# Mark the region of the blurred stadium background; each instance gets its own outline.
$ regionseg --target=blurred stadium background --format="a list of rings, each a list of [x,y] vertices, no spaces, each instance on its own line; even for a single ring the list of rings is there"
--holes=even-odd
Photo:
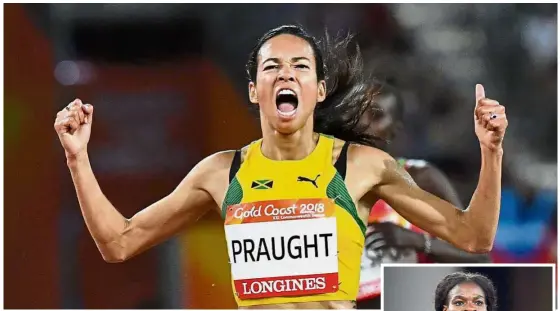
[[[528,310],[539,311],[553,310],[553,288],[552,267],[471,267],[430,267],[425,265],[414,267],[384,267],[384,311],[392,311],[411,310],[413,305],[415,310],[434,310],[435,290],[438,284],[445,276],[454,272],[480,273],[489,278],[497,289],[498,303],[499,310],[518,311]]]
[[[52,127],[56,112],[77,96],[96,106],[96,117],[89,149],[94,171],[106,195],[127,218],[170,192],[196,162],[214,151],[238,148],[260,136],[259,127],[246,108],[247,88],[244,65],[253,44],[266,30],[287,23],[300,23],[319,35],[326,25],[331,31],[348,30],[356,33],[368,66],[378,78],[394,84],[405,94],[405,133],[390,145],[393,155],[427,159],[448,174],[466,206],[475,187],[479,169],[479,152],[472,124],[475,83],[484,83],[488,95],[507,106],[510,122],[505,147],[502,213],[493,255],[494,262],[555,263],[557,256],[557,4],[358,4],[4,4],[5,232],[4,301],[7,308],[235,308],[231,293],[226,250],[219,215],[209,215],[176,238],[126,263],[115,265],[104,263],[83,223],[63,153]]]

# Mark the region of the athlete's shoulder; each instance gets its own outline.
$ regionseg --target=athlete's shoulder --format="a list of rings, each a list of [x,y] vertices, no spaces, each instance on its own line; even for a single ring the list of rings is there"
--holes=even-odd
[[[200,185],[205,189],[221,189],[223,185],[225,187],[229,182],[229,175],[233,162],[237,150],[226,150],[222,151],[216,152],[204,158],[192,169],[190,174],[193,175],[194,181]]]
[[[244,146],[239,149],[233,150],[225,150],[216,152],[208,156],[198,163],[200,165],[209,169],[218,170],[227,169],[229,170],[231,166],[236,153],[240,151],[240,161],[242,162],[244,159],[251,144],[249,144]]]
[[[380,149],[356,143],[350,142],[348,146],[347,156],[349,161],[356,161],[363,162],[364,159],[368,159],[370,160],[374,158],[384,158],[388,157],[392,159],[393,158]],[[333,157],[338,158],[339,155],[347,141],[337,138],[333,137],[334,142],[333,149]]]
[[[390,155],[386,152],[378,148],[373,147],[360,144],[350,144],[348,151],[348,157],[350,161],[373,167],[382,168],[388,166],[388,165],[393,166],[397,163],[395,159]]]
[[[220,167],[227,163],[232,161],[235,154],[236,150],[222,150],[224,151],[219,151],[212,154],[203,159],[200,163],[203,163],[209,166],[211,165],[213,166]]]
[[[223,172],[230,169],[235,153],[235,150],[227,150],[214,153],[208,156],[203,159],[193,168],[192,172],[196,172],[198,176],[199,175],[205,179],[209,177],[211,178],[215,176],[215,174]]]

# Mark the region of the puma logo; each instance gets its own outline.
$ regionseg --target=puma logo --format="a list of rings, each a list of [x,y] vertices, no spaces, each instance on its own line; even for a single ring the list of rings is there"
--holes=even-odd
[[[313,180],[310,179],[306,177],[300,176],[297,179],[298,182],[308,182],[314,185],[317,189],[318,187],[316,183],[317,180],[320,175],[321,174],[317,175],[315,179]]]

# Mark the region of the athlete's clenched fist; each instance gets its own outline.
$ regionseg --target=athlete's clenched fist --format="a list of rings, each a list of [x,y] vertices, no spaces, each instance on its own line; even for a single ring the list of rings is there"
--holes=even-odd
[[[65,151],[67,158],[75,157],[86,151],[87,144],[90,137],[93,112],[93,106],[88,104],[83,104],[80,99],[76,99],[57,113],[57,116],[54,125],[55,130]]]
[[[505,111],[505,107],[501,105],[496,101],[485,97],[485,92],[482,85],[478,84],[476,87],[476,103],[474,113],[475,132],[479,140],[481,145],[492,151],[501,151],[502,143],[508,123]]]

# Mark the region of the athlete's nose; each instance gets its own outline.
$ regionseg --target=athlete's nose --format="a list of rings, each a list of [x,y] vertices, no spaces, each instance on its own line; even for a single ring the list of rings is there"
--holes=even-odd
[[[280,75],[279,77],[279,81],[286,82],[291,82],[295,81],[294,77],[291,75]]]
[[[293,71],[289,65],[285,65],[287,66],[282,66],[278,73],[278,80],[284,82],[291,82],[295,81],[295,79]]]

